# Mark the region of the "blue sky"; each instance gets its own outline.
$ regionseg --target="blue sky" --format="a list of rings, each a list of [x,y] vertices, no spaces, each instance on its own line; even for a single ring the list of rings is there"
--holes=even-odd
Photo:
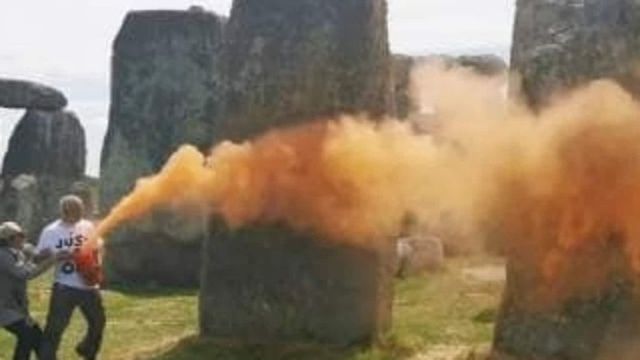
[[[127,11],[137,9],[187,9],[190,5],[197,4],[221,14],[228,14],[232,0],[14,0],[3,6],[0,15],[0,77],[12,77],[40,81],[63,90],[70,100],[69,109],[77,113],[86,129],[88,140],[88,172],[93,175],[98,174],[99,156],[106,127],[109,101],[109,73],[111,44]],[[390,42],[393,52],[413,54],[442,53],[495,53],[506,58],[510,46],[515,0],[388,0]],[[4,155],[8,139],[22,111],[0,110],[0,157]]]

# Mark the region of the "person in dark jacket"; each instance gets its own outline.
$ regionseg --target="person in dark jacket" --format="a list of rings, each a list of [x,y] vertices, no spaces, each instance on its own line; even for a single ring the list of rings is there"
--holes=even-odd
[[[32,353],[38,354],[42,338],[42,331],[36,322],[30,317],[27,293],[27,281],[36,277],[44,272],[55,263],[56,259],[49,250],[39,254],[29,253],[25,234],[19,225],[13,222],[0,223],[0,326],[15,335],[17,339],[13,360],[29,360]],[[62,258],[69,254],[62,254],[57,257]]]

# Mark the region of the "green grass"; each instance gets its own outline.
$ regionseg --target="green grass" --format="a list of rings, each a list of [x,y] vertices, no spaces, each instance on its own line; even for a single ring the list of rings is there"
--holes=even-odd
[[[197,321],[197,291],[145,290],[147,291],[120,289],[116,291],[104,291],[105,303],[108,320],[101,359],[132,359],[137,352],[155,349],[164,344],[174,342],[177,337],[186,336],[195,333]],[[29,289],[32,315],[40,324],[44,325],[50,292],[51,275],[46,274],[32,283]],[[81,339],[85,329],[84,320],[77,309],[64,336],[59,355],[60,360],[70,360],[78,358],[73,351],[76,343]],[[0,360],[10,360],[14,342],[13,338],[6,332],[0,330]]]
[[[147,290],[119,289],[105,292],[108,321],[105,340],[101,359],[111,360],[132,359],[176,360],[215,359],[233,360],[270,359],[374,360],[393,359],[409,359],[417,354],[428,354],[431,349],[462,349],[466,351],[486,345],[491,341],[493,324],[502,284],[472,280],[463,275],[462,270],[469,267],[497,262],[492,259],[457,259],[450,262],[442,273],[403,280],[396,283],[396,298],[394,306],[394,326],[379,346],[373,349],[336,349],[299,346],[282,348],[244,347],[225,346],[210,340],[197,340],[197,293],[193,291]],[[33,316],[43,324],[49,295],[49,276],[33,283],[30,289]],[[66,332],[59,359],[70,360],[77,359],[72,350],[84,330],[84,325],[80,313],[75,313],[70,329]],[[0,331],[0,360],[9,359],[14,340],[5,332]]]

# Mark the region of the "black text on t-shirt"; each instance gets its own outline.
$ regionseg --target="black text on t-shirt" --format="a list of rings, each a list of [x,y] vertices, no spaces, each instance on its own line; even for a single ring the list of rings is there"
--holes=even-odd
[[[79,234],[68,238],[58,239],[58,240],[55,246],[56,249],[71,248],[71,247],[76,248],[80,247],[86,239],[84,235]]]

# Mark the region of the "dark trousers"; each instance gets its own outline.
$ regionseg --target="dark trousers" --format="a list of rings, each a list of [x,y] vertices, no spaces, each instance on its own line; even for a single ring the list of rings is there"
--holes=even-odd
[[[32,353],[38,354],[42,338],[42,331],[38,325],[32,319],[24,319],[6,326],[5,329],[17,337],[17,341],[13,357],[13,360],[29,360]]]
[[[105,325],[105,313],[100,292],[92,289],[86,290],[73,288],[59,284],[55,284],[53,288],[44,334],[41,355],[41,360],[57,360],[56,354],[64,331],[67,327],[75,307],[79,308],[87,323],[88,327],[86,335],[76,348],[76,352],[85,359],[95,359],[102,343],[103,332]]]

